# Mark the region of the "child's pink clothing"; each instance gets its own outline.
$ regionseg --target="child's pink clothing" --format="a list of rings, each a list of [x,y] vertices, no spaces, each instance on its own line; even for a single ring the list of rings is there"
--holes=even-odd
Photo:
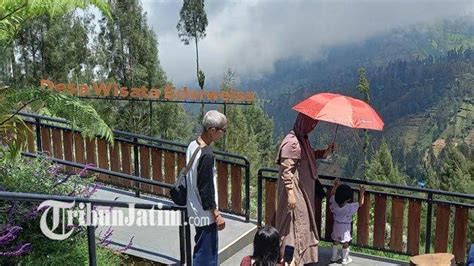
[[[351,234],[351,227],[352,217],[357,211],[359,207],[359,202],[353,203],[348,203],[341,207],[336,203],[334,195],[330,199],[330,208],[333,214],[334,219],[333,230],[331,237],[332,237],[333,241],[337,241],[343,243],[349,242],[352,239]]]

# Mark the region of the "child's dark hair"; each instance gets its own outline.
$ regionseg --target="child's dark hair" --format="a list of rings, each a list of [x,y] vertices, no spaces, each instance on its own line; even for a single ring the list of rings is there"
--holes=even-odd
[[[267,225],[264,227],[259,229],[255,235],[253,244],[254,244],[253,258],[254,262],[253,265],[258,266],[267,266],[274,265],[277,263],[279,255],[279,232],[272,226]]]
[[[352,201],[353,197],[353,192],[352,188],[347,185],[343,184],[342,184],[338,186],[335,195],[335,200],[338,205],[342,207],[343,204],[348,200]]]

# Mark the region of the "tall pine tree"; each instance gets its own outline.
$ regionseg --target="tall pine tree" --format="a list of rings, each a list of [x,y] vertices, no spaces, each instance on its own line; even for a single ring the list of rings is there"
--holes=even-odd
[[[199,54],[198,43],[199,39],[203,39],[206,35],[206,28],[208,24],[207,16],[204,7],[204,0],[183,0],[183,5],[180,11],[180,19],[177,25],[178,35],[185,45],[189,45],[190,41],[194,40],[196,53],[196,75],[198,83],[202,91],[204,88],[205,76],[203,71],[199,68]],[[201,113],[200,117],[203,117],[204,105],[203,103],[201,106]]]
[[[167,83],[165,74],[160,65],[158,57],[158,44],[156,36],[147,24],[146,16],[138,0],[116,0],[111,2],[112,20],[104,19],[101,23],[96,50],[100,75],[109,81],[113,81],[131,88],[144,86],[148,88],[163,88]],[[177,140],[187,140],[191,135],[192,124],[184,109],[181,105],[173,103],[156,103],[136,102],[119,103],[115,102],[107,104],[99,103],[96,106],[104,111],[112,114],[117,113],[122,114],[118,116],[111,115],[109,121],[115,128],[131,132],[150,135]],[[150,115],[152,110],[153,116]]]
[[[365,175],[366,180],[373,181],[377,181],[385,183],[402,185],[406,185],[406,179],[404,175],[400,172],[398,168],[393,162],[391,152],[386,142],[383,141],[378,151],[375,152],[368,164]]]

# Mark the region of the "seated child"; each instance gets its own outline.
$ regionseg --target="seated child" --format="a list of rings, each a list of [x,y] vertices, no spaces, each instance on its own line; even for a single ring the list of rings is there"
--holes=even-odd
[[[364,198],[365,188],[362,186],[359,187],[359,201],[355,203],[352,203],[353,197],[353,189],[347,185],[343,184],[337,178],[336,180],[330,194],[330,208],[333,214],[334,221],[332,235],[331,235],[333,242],[332,255],[331,262],[339,261],[341,257],[338,253],[338,245],[342,243],[342,264],[345,265],[352,262],[352,258],[349,257],[349,244],[352,239],[351,234],[351,227],[352,217],[357,211],[360,206],[364,204]]]
[[[260,266],[281,265],[277,263],[279,258],[279,232],[272,226],[267,225],[264,227],[259,229],[256,234],[254,238],[253,246],[254,246],[253,256],[247,256],[243,258],[240,265],[243,266]]]

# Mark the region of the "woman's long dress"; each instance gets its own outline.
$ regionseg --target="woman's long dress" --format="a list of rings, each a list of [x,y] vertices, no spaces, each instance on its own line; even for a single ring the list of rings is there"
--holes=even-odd
[[[294,261],[296,265],[318,262],[318,248],[319,238],[316,223],[314,216],[315,202],[315,180],[311,175],[308,159],[305,152],[301,152],[300,145],[296,137],[292,134],[288,134],[285,138],[282,144],[280,154],[280,167],[278,185],[278,193],[276,217],[276,227],[280,234],[281,239],[280,244],[280,255],[283,259],[285,245],[295,246]],[[288,208],[288,200],[286,187],[292,187],[296,198],[296,207],[291,212]],[[321,152],[317,151],[315,156],[320,157]],[[292,154],[299,154],[298,159]],[[296,158],[285,158],[287,157],[294,157]]]

